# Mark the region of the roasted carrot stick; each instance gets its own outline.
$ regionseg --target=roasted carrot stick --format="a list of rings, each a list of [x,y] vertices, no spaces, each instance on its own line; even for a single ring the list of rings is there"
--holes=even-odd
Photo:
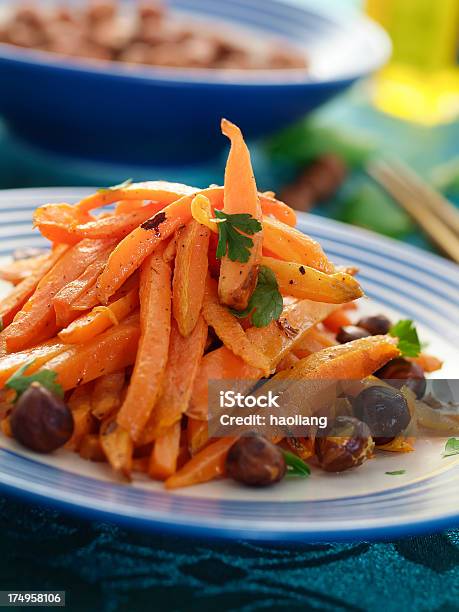
[[[163,391],[142,434],[142,441],[145,445],[165,433],[173,424],[180,420],[182,414],[187,411],[194,382],[202,357],[207,337],[207,326],[201,316],[191,334],[185,339],[178,330],[177,324],[173,319],[172,324],[168,359],[163,384]]]
[[[224,204],[224,212],[228,214],[248,213],[255,219],[261,221],[262,213],[249,153],[241,132],[237,126],[224,119],[222,119],[222,131],[231,141],[231,147],[227,162],[225,173]],[[226,255],[222,258],[218,292],[221,303],[239,310],[244,310],[256,285],[259,264],[261,256],[263,237],[263,232],[261,231],[251,236],[253,244],[250,250],[249,260],[245,263],[233,261]]]
[[[88,267],[80,276],[66,285],[57,293],[53,299],[53,303],[58,327],[64,327],[75,319],[76,313],[72,306],[75,301],[88,291],[91,287],[95,285],[97,279],[104,268],[108,259],[110,253],[114,246],[112,242],[107,248],[107,250],[101,253]]]
[[[140,331],[138,315],[132,315],[117,326],[97,336],[90,342],[80,345],[72,346],[62,353],[45,364],[45,368],[56,372],[58,376],[58,381],[65,390],[74,388],[82,384],[96,379],[101,376],[124,368],[134,363],[137,350]]]
[[[177,463],[180,447],[181,425],[179,421],[167,429],[165,433],[156,440],[151,456],[149,466],[149,474],[151,478],[159,480],[165,480],[174,474],[177,468]]]
[[[114,189],[100,190],[96,193],[85,198],[78,203],[76,207],[78,216],[85,216],[92,210],[123,200],[149,200],[167,205],[186,195],[191,195],[199,190],[186,185],[175,183],[170,183],[163,181],[150,181],[142,183],[135,183],[119,189]]]
[[[0,279],[12,283],[13,285],[17,285],[27,278],[33,273],[43,267],[49,259],[50,253],[45,253],[34,257],[13,261],[7,264],[0,265]]]
[[[134,445],[127,431],[117,424],[116,420],[109,418],[102,423],[100,431],[100,440],[102,448],[113,470],[129,480],[131,476],[133,455]]]
[[[190,461],[177,472],[166,480],[165,484],[166,488],[171,489],[189,486],[209,481],[224,475],[225,471],[225,465],[227,453],[236,440],[236,438],[221,438],[203,449],[190,459]]]
[[[49,338],[55,329],[55,317],[52,299],[62,287],[79,276],[107,247],[107,241],[100,240],[94,241],[85,239],[68,250],[64,254],[44,277],[40,281],[35,292],[24,306],[22,310],[18,312],[11,324],[2,334],[6,341],[7,350],[11,352],[21,350],[36,342],[38,337],[42,337],[49,333]]]
[[[269,361],[264,354],[255,347],[247,337],[238,320],[223,306],[219,302],[217,291],[216,282],[212,279],[208,278],[206,284],[203,306],[203,316],[209,326],[213,327],[216,334],[229,349],[235,354],[239,356],[250,365],[261,370],[265,376],[269,376],[270,372],[270,366]]]
[[[31,363],[27,370],[27,375],[31,374],[48,361],[68,349],[68,347],[57,339],[53,339],[30,349],[23,351],[6,355],[0,359],[0,388],[2,388],[10,376],[18,369],[27,363]]]
[[[344,326],[351,325],[351,320],[345,311],[348,309],[339,308],[333,312],[328,315],[323,322],[324,326],[335,334],[339,331],[340,327]]]
[[[316,269],[326,273],[334,273],[334,266],[328,259],[319,243],[305,234],[288,225],[270,217],[263,217],[263,246],[276,256],[283,260],[296,262]]]
[[[72,303],[72,309],[80,313],[91,309],[100,304],[100,302],[97,293],[97,287],[95,283],[94,285],[89,288],[78,298]]]
[[[326,348],[299,361],[292,369],[276,374],[268,384],[272,381],[291,379],[299,381],[307,379],[327,380],[331,379],[338,380],[361,380],[372,374],[390,360],[398,356],[399,352],[396,339],[389,336],[370,336],[341,345]]]
[[[269,193],[259,193],[260,204],[261,204],[263,215],[267,217],[273,217],[279,221],[290,226],[295,227],[297,220],[295,211],[289,206],[283,202],[275,199],[273,195]]]
[[[99,420],[103,419],[113,413],[116,409],[120,407],[122,399],[122,391],[125,384],[125,370],[120,370],[110,374],[106,374],[95,381],[91,397],[93,415]]]
[[[410,358],[409,360],[421,366],[424,371],[430,373],[438,370],[442,368],[443,362],[435,356],[422,352],[418,357],[414,358]]]
[[[274,272],[280,291],[284,294],[303,299],[327,303],[342,304],[357,299],[363,295],[363,291],[354,277],[342,272],[331,274],[327,274],[314,268],[293,262],[284,261],[269,257],[262,257],[262,263]]]
[[[154,202],[132,211],[116,215],[110,215],[83,223],[79,223],[76,217],[70,223],[66,214],[62,219],[62,205],[55,205],[51,204],[37,209],[34,216],[34,225],[39,229],[43,236],[54,242],[73,244],[85,238],[97,239],[102,238],[116,238],[121,239],[146,220],[163,208],[163,204]]]
[[[129,432],[134,441],[138,440],[160,395],[168,358],[169,344],[171,325],[171,270],[169,265],[164,261],[162,249],[158,249],[144,263],[141,270],[140,287],[141,337],[134,369],[126,398],[121,408],[117,418],[118,423]]]
[[[201,450],[207,443],[209,439],[208,432],[208,425],[207,421],[199,420],[188,417],[187,430],[187,442],[189,451],[192,456]]]
[[[86,434],[82,439],[80,444],[79,451],[80,457],[86,460],[97,462],[102,462],[106,461],[106,456],[101,445],[100,438],[98,434]]]
[[[208,251],[210,230],[192,219],[183,230],[179,230],[173,282],[173,312],[182,336],[188,336],[195,327],[202,308],[203,299],[208,266]]]
[[[59,333],[59,337],[65,344],[80,344],[88,341],[112,326],[117,324],[130,314],[137,308],[139,301],[139,295],[138,288],[134,288],[126,295],[107,306],[97,306],[89,313],[77,319]]]
[[[20,311],[36,289],[41,280],[50,270],[63,255],[67,249],[65,245],[61,245],[45,256],[39,267],[32,271],[28,277],[23,280],[11,291],[7,297],[0,301],[0,319],[4,328],[11,324],[16,314]]]

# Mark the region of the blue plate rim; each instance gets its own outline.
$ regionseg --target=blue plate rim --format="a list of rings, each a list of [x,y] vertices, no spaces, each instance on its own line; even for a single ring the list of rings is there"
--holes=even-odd
[[[6,492],[20,497],[32,503],[40,503],[77,514],[85,518],[96,518],[124,524],[129,528],[145,529],[189,536],[225,539],[237,539],[241,538],[264,541],[354,541],[360,539],[386,539],[436,531],[459,525],[459,510],[433,519],[422,519],[396,525],[370,525],[348,528],[345,532],[337,530],[320,531],[306,529],[303,524],[286,529],[281,522],[279,529],[264,530],[244,527],[242,519],[238,524],[216,525],[202,525],[192,521],[193,517],[181,515],[178,521],[171,523],[167,512],[161,517],[146,518],[129,516],[118,512],[86,505],[67,499],[49,497],[37,491],[26,491],[18,484],[0,482],[0,489]],[[424,252],[417,248],[391,239],[379,236],[368,230],[352,227],[352,233],[391,248],[391,256],[397,260],[397,254],[407,252],[418,261],[421,270],[430,261],[435,263],[435,267],[457,273],[458,266],[437,255]],[[0,193],[0,201],[26,199],[30,198],[31,204],[43,194],[47,193],[47,198],[59,197],[78,198],[92,191],[93,188],[56,187],[48,188],[5,190]],[[326,232],[327,228],[340,232],[349,231],[349,225],[309,214],[299,213],[298,218],[300,227],[308,220],[308,225]],[[4,452],[15,455],[9,451],[1,450],[0,455]],[[68,477],[74,476],[67,472]]]

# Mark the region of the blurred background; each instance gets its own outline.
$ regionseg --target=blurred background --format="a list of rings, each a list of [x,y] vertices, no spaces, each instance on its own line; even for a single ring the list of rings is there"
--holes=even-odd
[[[152,3],[91,1],[56,3],[60,12],[49,11],[47,2],[0,2],[0,188],[70,185],[100,186],[119,183],[129,177],[135,180],[164,179],[202,186],[222,182],[226,141],[220,136],[218,118],[224,115],[240,124],[249,140],[259,189],[273,190],[295,208],[339,219],[435,251],[434,241],[380,181],[375,181],[368,169],[374,159],[401,160],[451,202],[459,203],[459,0],[258,0],[213,2],[193,0]],[[174,10],[192,15],[196,21],[174,22]]]

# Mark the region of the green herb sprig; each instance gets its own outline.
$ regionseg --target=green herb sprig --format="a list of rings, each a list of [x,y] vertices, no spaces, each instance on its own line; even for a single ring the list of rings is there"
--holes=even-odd
[[[232,314],[239,318],[251,317],[252,324],[256,327],[262,327],[266,326],[273,320],[278,320],[283,310],[283,300],[279,290],[277,281],[275,276],[271,269],[265,266],[260,266],[258,274],[257,285],[249,301],[248,306],[244,311],[231,310]]]
[[[403,357],[417,357],[421,351],[421,345],[416,328],[412,320],[400,320],[395,325],[390,328],[389,333],[392,336],[398,338],[398,347]]]
[[[215,218],[221,221],[217,224],[219,235],[216,257],[221,258],[227,255],[231,261],[237,261],[245,264],[250,259],[250,250],[253,246],[253,240],[248,237],[262,231],[262,226],[260,222],[249,214],[244,213],[238,214],[228,214],[215,208]]]
[[[395,475],[393,476],[402,475],[406,473],[406,470],[404,469],[399,469],[401,470],[390,471],[386,471],[385,474],[390,475]]]
[[[56,372],[49,370],[42,370],[31,375],[28,376],[24,374],[33,364],[35,360],[33,360],[26,363],[20,368],[6,381],[5,386],[10,389],[16,391],[16,396],[15,401],[29,388],[31,384],[35,382],[40,384],[51,392],[60,397],[64,397],[64,392],[62,386],[56,382],[57,374]]]
[[[287,467],[287,476],[298,476],[304,478],[306,478],[310,475],[311,471],[308,465],[303,460],[293,453],[282,449],[282,450]]]
[[[459,454],[459,439],[455,438],[449,438],[446,443],[444,451],[442,456],[445,458],[451,456]]]

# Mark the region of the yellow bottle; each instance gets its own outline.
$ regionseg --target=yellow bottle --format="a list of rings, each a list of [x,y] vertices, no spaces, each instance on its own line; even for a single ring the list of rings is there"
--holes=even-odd
[[[459,116],[459,70],[458,66],[459,40],[459,0],[366,0],[366,10],[368,15],[380,23],[390,35],[393,45],[393,55],[389,63],[376,78],[374,96],[375,104],[384,111],[402,118],[428,125],[451,121]]]

